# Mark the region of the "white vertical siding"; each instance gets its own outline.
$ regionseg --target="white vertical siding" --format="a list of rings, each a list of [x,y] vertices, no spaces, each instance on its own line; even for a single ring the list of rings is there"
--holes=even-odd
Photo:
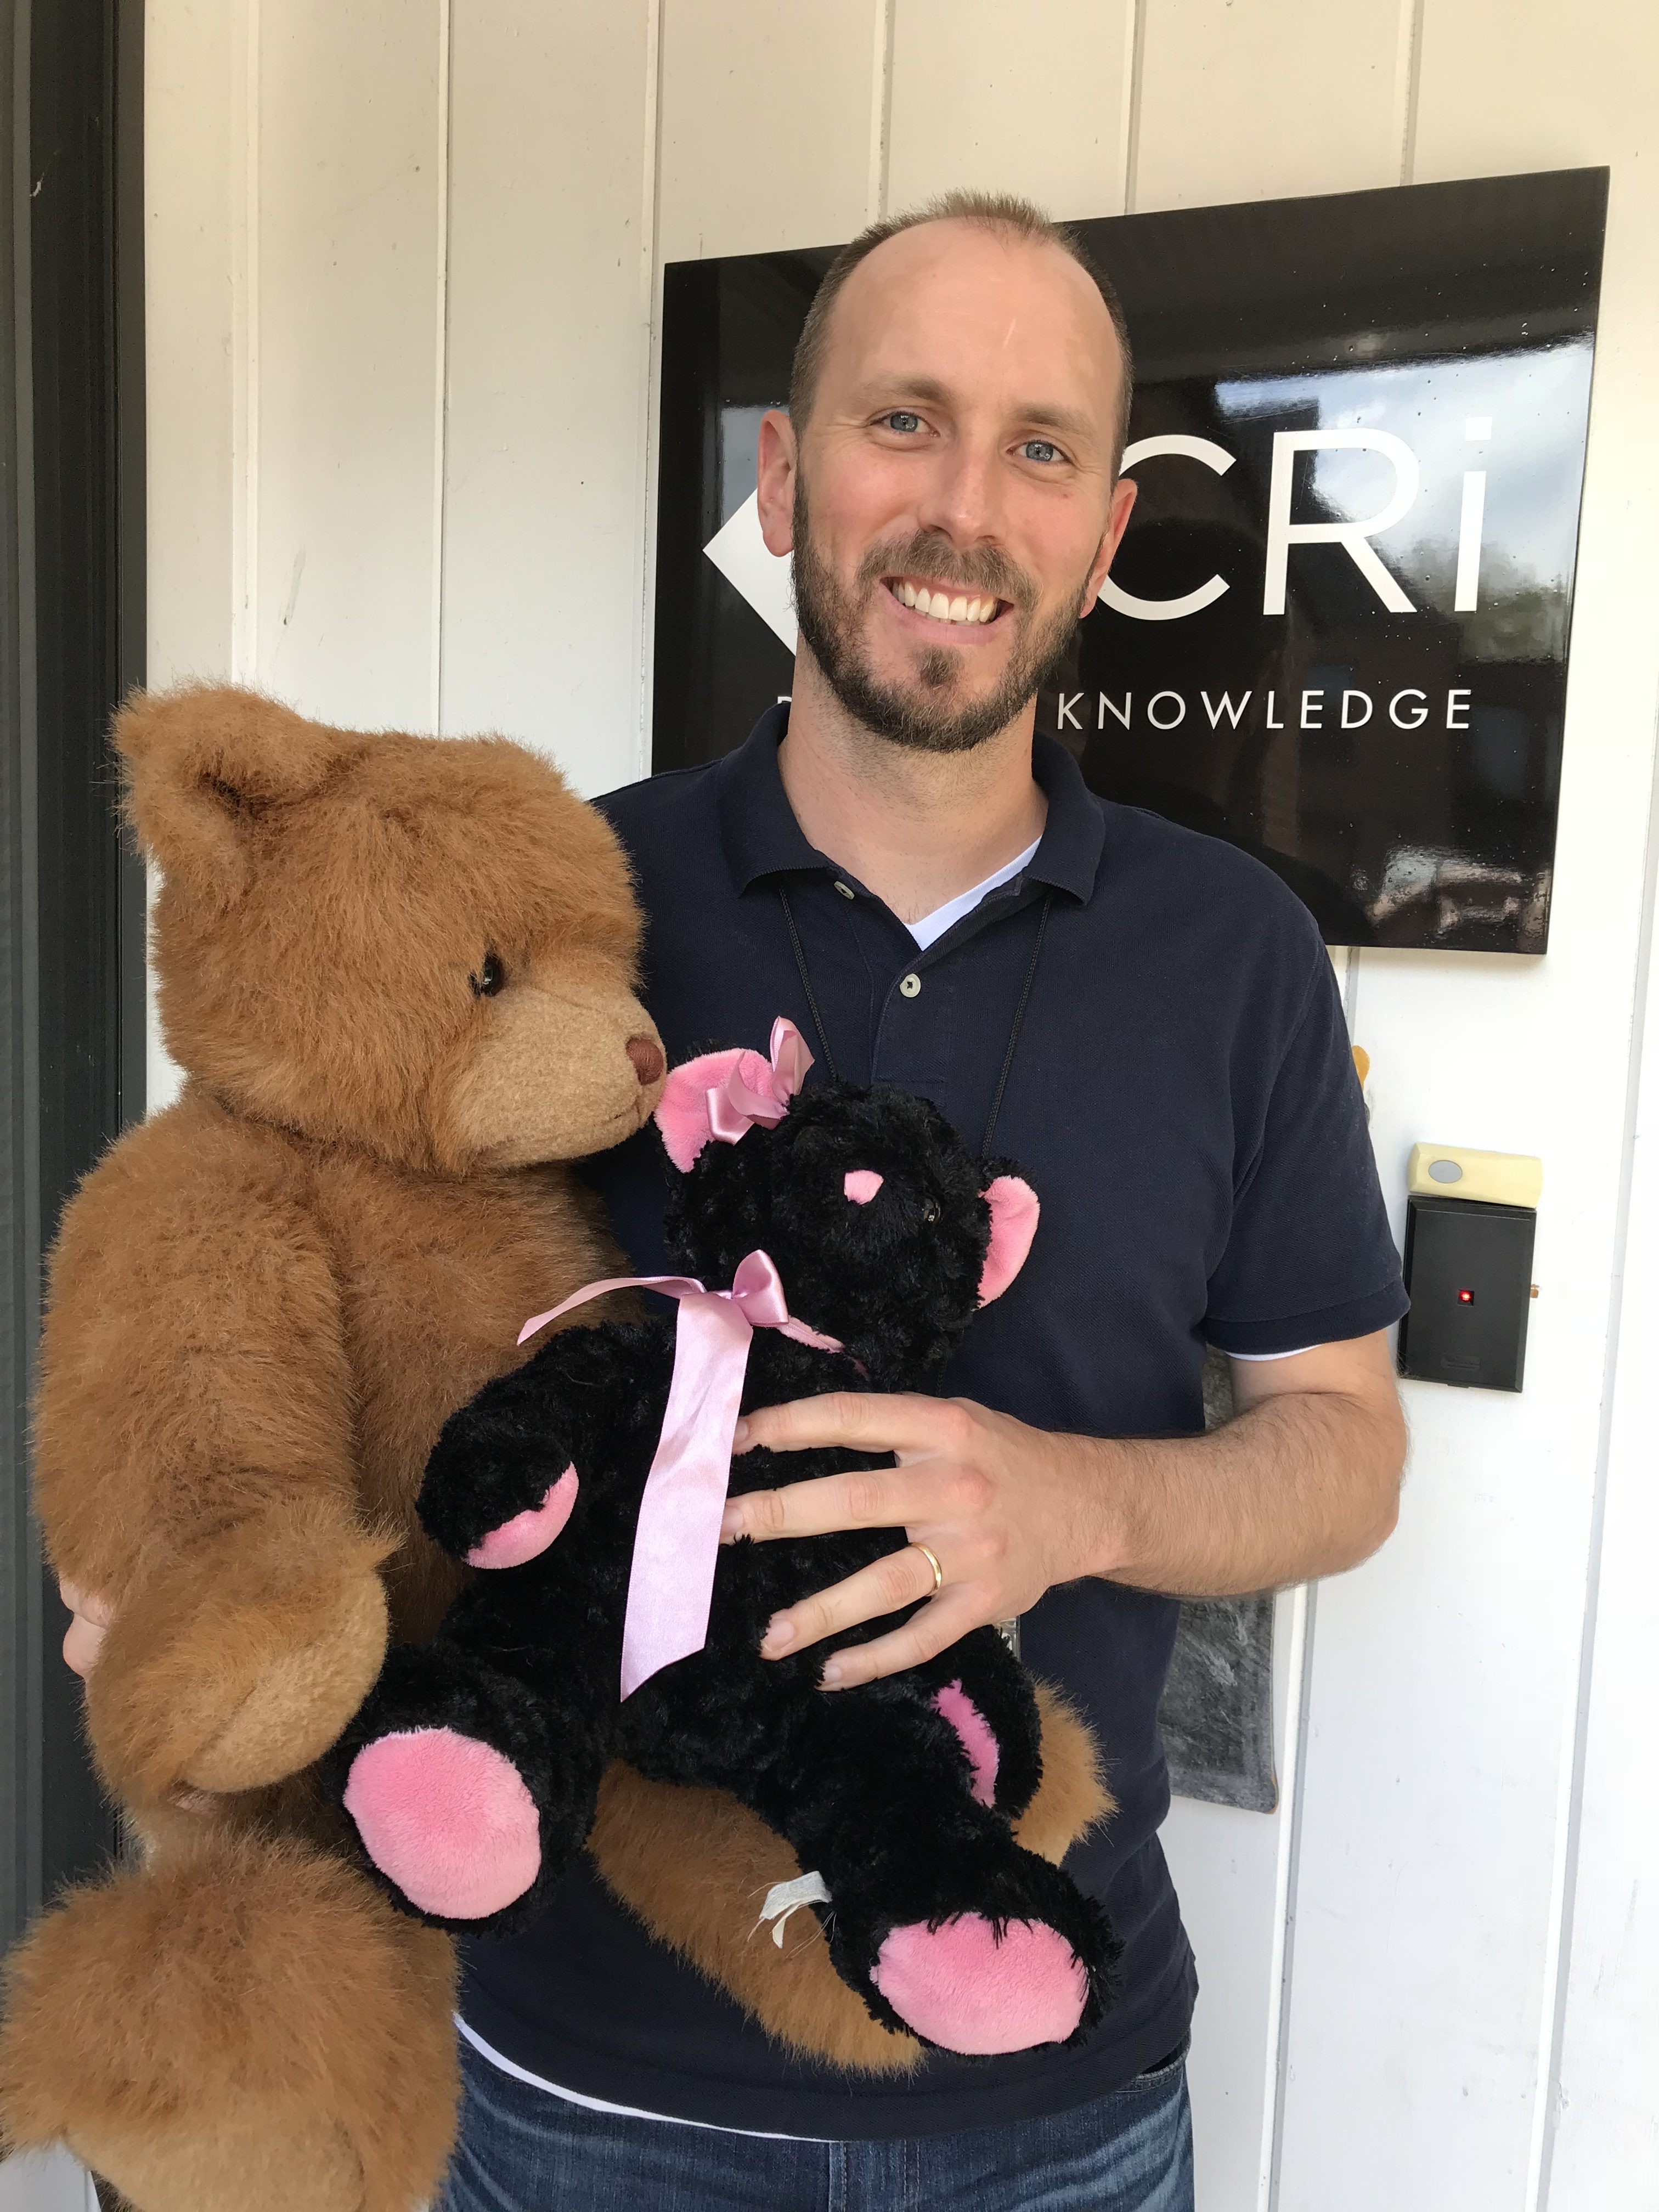
[[[1008,10],[994,0],[962,0],[943,20],[939,10],[898,0],[894,21],[890,100],[889,206],[896,211],[957,185],[1025,193],[1059,215],[1079,216],[1118,213],[1122,208],[1135,24],[1134,0],[1054,0],[1025,17],[1020,35],[1010,38]]]
[[[816,0],[811,6],[767,0],[664,0],[659,240],[664,260],[694,258],[834,242],[856,232],[871,212],[872,126],[879,115],[885,20],[879,0]]]
[[[1639,1140],[1656,1115],[1658,1006],[1643,1039],[1658,636],[1650,611],[1659,443],[1641,381],[1659,349],[1651,260],[1659,40],[1651,10],[1595,0],[1033,0],[1012,20],[974,0],[946,14],[914,0],[634,0],[602,9],[455,0],[149,0],[151,676],[238,672],[335,720],[509,731],[548,749],[591,791],[641,772],[648,754],[655,310],[664,260],[834,241],[877,214],[958,182],[1023,190],[1078,216],[1609,161],[1614,177],[1575,625],[1553,944],[1545,961],[1365,952],[1347,969],[1356,1036],[1373,1054],[1374,1139],[1391,1194],[1410,1141],[1426,1135],[1542,1153],[1547,1167],[1527,1390],[1519,1400],[1408,1386],[1414,1453],[1400,1534],[1368,1568],[1279,1605],[1280,1782],[1301,1796],[1272,1819],[1178,1802],[1165,1833],[1205,1981],[1193,2066],[1202,2212],[1395,2212],[1401,2203],[1580,2212],[1659,2202],[1658,1802],[1648,1711],[1659,1655],[1648,1566],[1659,1532],[1643,1382],[1659,1318],[1659,1185]]]
[[[654,55],[647,9],[527,9],[514,0],[489,0],[456,9],[451,97],[447,410],[442,642],[444,729],[498,728],[543,746],[590,792],[645,771],[641,708],[646,428],[652,207],[647,149],[655,143]]]

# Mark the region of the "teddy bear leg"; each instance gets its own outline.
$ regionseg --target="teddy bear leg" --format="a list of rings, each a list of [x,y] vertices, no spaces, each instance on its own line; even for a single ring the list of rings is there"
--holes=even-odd
[[[355,1869],[304,1844],[221,1832],[150,1869],[122,1869],[106,1883],[82,1887],[40,1920],[13,1957],[0,2053],[0,2130],[17,2148],[64,2142],[141,2212],[411,2212],[437,2194],[453,2140],[458,2089],[453,2021],[454,1966],[449,1940],[399,1914]]]
[[[994,1627],[975,1630],[908,1677],[910,1683],[924,1690],[935,1710],[951,1724],[970,1763],[972,1796],[1012,1821],[1029,1808],[1043,1775],[1042,1726],[1033,1680]]]
[[[1006,1818],[982,1799],[986,1779],[962,1738],[961,1717],[938,1706],[925,1683],[910,1694],[840,1695],[806,1717],[793,1771],[793,1801],[775,1814],[806,1869],[819,1872],[830,1893],[823,1911],[833,1964],[878,2021],[957,2053],[988,2055],[1070,2040],[1097,2020],[1105,2004],[1115,1943],[1098,1909],[1062,1871],[1015,1843]]]
[[[439,1925],[459,1930],[505,1929],[529,1917],[580,1847],[592,1824],[597,1787],[610,1751],[596,1725],[556,1732],[549,1701],[518,1674],[442,1637],[428,1646],[399,1646],[389,1655],[379,1684],[323,1766],[326,1781],[354,1823],[369,1861],[402,1900]]]

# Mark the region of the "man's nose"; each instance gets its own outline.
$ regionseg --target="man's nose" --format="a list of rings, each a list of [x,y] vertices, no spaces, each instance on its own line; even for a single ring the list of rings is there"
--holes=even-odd
[[[993,445],[958,438],[942,448],[928,477],[918,518],[922,527],[937,532],[963,550],[998,537],[1003,518],[1001,475],[999,453]]]

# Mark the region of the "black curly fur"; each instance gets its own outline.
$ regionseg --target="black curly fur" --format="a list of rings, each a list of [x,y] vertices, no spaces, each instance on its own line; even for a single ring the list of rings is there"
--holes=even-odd
[[[851,1532],[721,1550],[706,1646],[618,1700],[622,1626],[639,1498],[658,1441],[673,1361],[672,1313],[642,1323],[568,1328],[449,1419],[428,1465],[418,1510],[433,1538],[462,1559],[492,1529],[538,1503],[568,1465],[580,1470],[576,1507],[558,1540],[526,1565],[481,1576],[454,1605],[431,1647],[399,1649],[329,1763],[337,1793],[367,1743],[400,1729],[444,1726],[483,1741],[514,1762],[541,1819],[542,1870],[527,1893],[489,1920],[438,1924],[504,1934],[532,1920],[586,1837],[603,1770],[617,1755],[654,1779],[728,1788],[790,1840],[803,1867],[821,1871],[833,1902],[819,1909],[837,1971],[881,2022],[902,2027],[869,1978],[884,1939],[894,1927],[964,1913],[1049,1922],[1065,1936],[1089,1972],[1090,1994],[1076,2041],[1100,2018],[1116,1947],[1100,1911],[1063,1872],[1017,1844],[1010,1829],[1040,1781],[1039,1724],[1030,1680],[994,1630],[981,1628],[912,1673],[829,1696],[817,1689],[823,1649],[763,1662],[757,1648],[774,1613],[905,1545],[902,1531]],[[974,1316],[992,1223],[983,1189],[1012,1163],[975,1160],[937,1109],[908,1093],[831,1081],[799,1094],[777,1125],[755,1127],[736,1145],[709,1141],[673,1192],[666,1226],[677,1264],[716,1287],[757,1248],[775,1261],[793,1315],[846,1346],[835,1354],[758,1330],[748,1358],[744,1410],[825,1392],[929,1389]],[[754,1451],[733,1462],[734,1493],[891,1462],[846,1450]],[[1000,1747],[994,1805],[975,1802],[968,1754],[933,1698],[957,1681],[989,1724]],[[848,1202],[843,1179],[851,1168],[875,1170],[884,1180],[869,1204]],[[882,1635],[908,1612],[849,1631],[843,1644]]]

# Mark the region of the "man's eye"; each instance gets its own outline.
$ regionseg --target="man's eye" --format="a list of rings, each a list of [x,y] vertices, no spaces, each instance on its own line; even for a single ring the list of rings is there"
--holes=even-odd
[[[1057,461],[1062,458],[1060,449],[1053,442],[1039,439],[1024,441],[1020,449],[1024,457],[1030,460],[1046,465]]]
[[[923,428],[921,416],[911,410],[891,410],[881,419],[883,425],[903,434],[911,434]]]

